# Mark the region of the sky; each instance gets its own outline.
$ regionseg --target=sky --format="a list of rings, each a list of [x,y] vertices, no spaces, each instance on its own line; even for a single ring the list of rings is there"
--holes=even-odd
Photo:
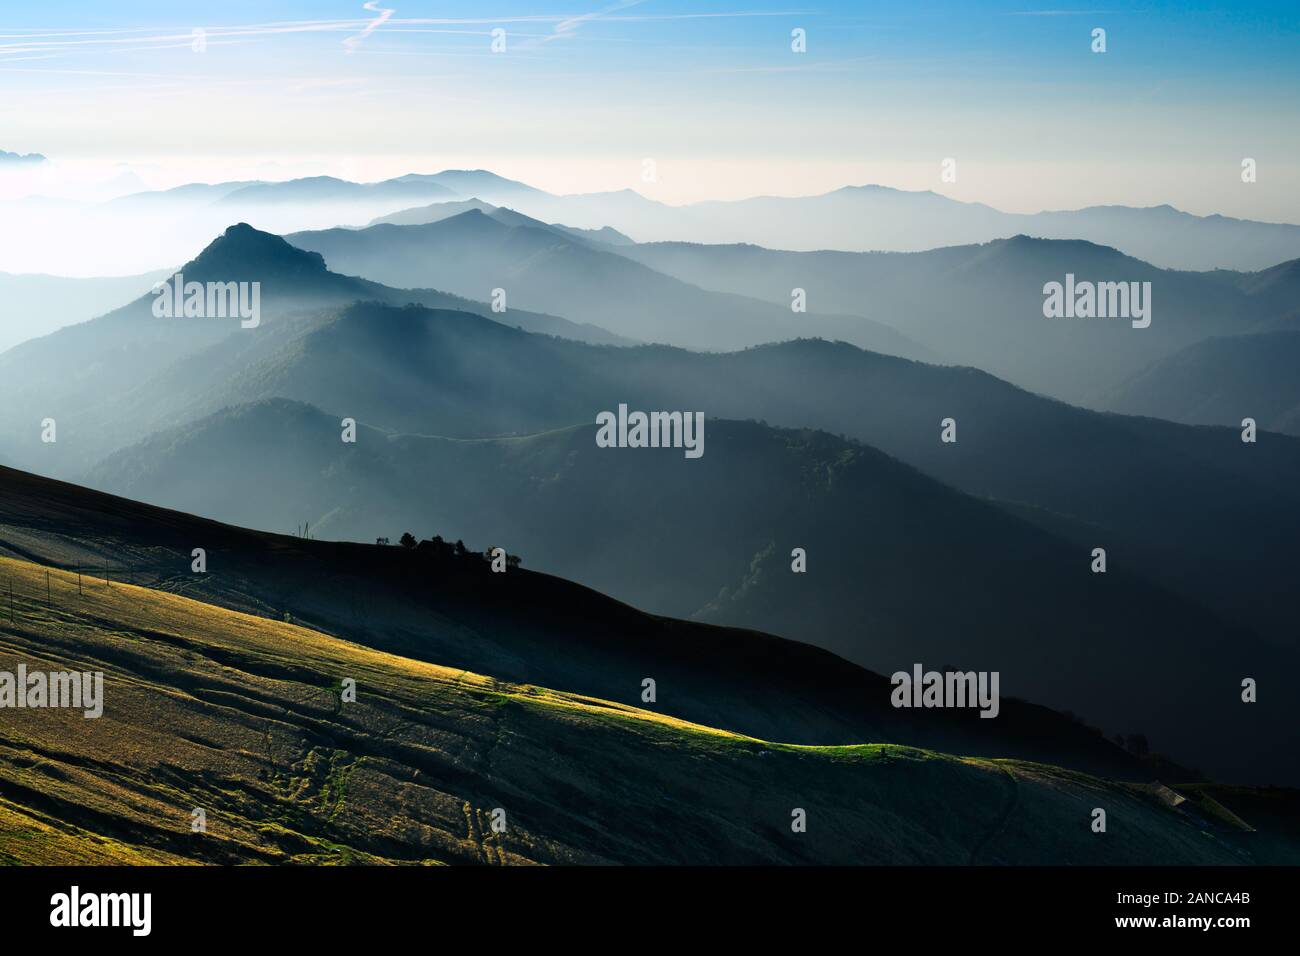
[[[43,153],[53,162],[42,174],[9,175],[0,195],[75,193],[116,175],[117,188],[326,173],[364,181],[452,167],[486,168],[560,193],[631,187],[670,204],[764,194],[803,195],[866,182],[925,190],[1021,213],[1108,203],[1175,206],[1192,212],[1300,223],[1300,3],[1118,3],[1048,8],[1042,3],[898,3],[737,0],[559,0],[548,2],[361,0],[71,3],[0,3],[0,150]],[[1255,159],[1257,182],[1242,183],[1241,162]],[[1105,29],[1106,53],[1093,53],[1093,30]],[[806,53],[791,50],[794,30],[805,31]],[[955,159],[956,181],[942,179],[943,160]],[[656,181],[642,179],[644,159],[655,160]],[[492,52],[493,30],[504,30],[504,52]]]

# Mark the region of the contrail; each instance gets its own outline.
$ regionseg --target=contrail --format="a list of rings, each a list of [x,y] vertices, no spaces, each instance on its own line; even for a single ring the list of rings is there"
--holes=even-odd
[[[376,18],[370,21],[359,34],[346,38],[343,42],[347,53],[352,53],[360,43],[382,24],[388,20],[395,13],[395,9],[388,9],[379,7],[376,0],[368,0],[363,5],[363,9],[378,14]]]

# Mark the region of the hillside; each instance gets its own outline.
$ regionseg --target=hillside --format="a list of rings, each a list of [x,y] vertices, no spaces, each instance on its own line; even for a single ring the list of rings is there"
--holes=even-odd
[[[233,409],[121,452],[95,472],[96,485],[116,493],[251,526],[285,529],[284,518],[306,519],[321,536],[357,540],[432,528],[453,539],[505,546],[534,568],[569,578],[653,612],[779,633],[821,647],[885,675],[922,663],[1001,672],[1004,692],[1082,715],[1112,733],[1142,733],[1173,758],[1225,778],[1266,782],[1300,775],[1279,731],[1300,715],[1282,698],[1244,708],[1221,675],[1275,673],[1297,664],[1294,651],[1271,647],[1215,618],[1203,606],[1164,591],[1124,560],[1102,576],[1089,573],[1089,553],[985,502],[961,494],[872,449],[822,433],[708,419],[706,453],[696,461],[673,449],[618,452],[596,447],[594,424],[518,438],[475,441],[389,435],[363,427],[354,445],[337,441],[337,419],[307,406],[271,401]],[[1180,687],[1183,707],[1147,692],[1156,685]],[[808,572],[792,574],[790,554],[796,546],[807,551]]]
[[[101,569],[110,580],[143,583],[228,608],[278,619],[287,611],[301,624],[403,656],[635,705],[648,674],[665,688],[658,707],[667,714],[744,734],[797,743],[897,742],[983,756],[1020,756],[1132,780],[1145,780],[1160,767],[1130,755],[1074,720],[1007,694],[997,720],[980,719],[973,711],[898,710],[889,705],[889,681],[820,649],[756,632],[707,626],[651,616],[579,585],[523,568],[502,576],[489,574],[478,556],[443,562],[400,548],[326,541],[247,530],[0,468],[0,553],[68,569]],[[191,551],[198,541],[212,557],[207,574],[191,573]]]
[[[1209,338],[1156,362],[1120,386],[1104,399],[1107,409],[1123,413],[1147,415],[1190,424],[1209,424],[1240,428],[1243,418],[1253,418],[1260,429],[1300,436],[1300,380],[1295,373],[1300,366],[1300,331],[1278,331],[1249,335]]]
[[[640,710],[379,653],[293,625],[235,613],[147,589],[52,575],[50,607],[27,596],[45,585],[43,568],[0,558],[19,595],[14,622],[0,624],[0,665],[104,672],[104,716],[90,721],[70,710],[15,710],[0,748],[0,859],[13,863],[709,863],[924,863],[1225,864],[1251,860],[1240,833],[1222,832],[1133,788],[1039,765],[955,758],[927,751],[867,744],[836,748],[791,747],[732,735]],[[1087,826],[1093,806],[1108,809],[1108,833],[1094,835]],[[789,831],[794,807],[807,811],[808,832]],[[346,702],[338,690],[347,678],[356,681],[356,702]],[[195,808],[206,813],[206,833],[190,830]],[[504,833],[491,829],[496,809],[505,811]]]

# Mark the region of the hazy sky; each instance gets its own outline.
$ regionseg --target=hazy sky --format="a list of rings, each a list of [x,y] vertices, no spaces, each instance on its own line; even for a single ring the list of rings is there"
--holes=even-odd
[[[669,203],[760,194],[804,194],[868,182],[936,191],[1017,212],[1113,203],[1174,205],[1192,211],[1300,223],[1300,3],[1106,3],[1104,10],[1034,9],[1034,3],[894,3],[740,0],[499,2],[355,2],[351,0],[87,3],[0,4],[0,150],[46,153],[69,183],[130,167],[151,184],[326,172],[361,179],[456,166],[486,167],[558,192],[631,187]],[[1258,183],[1241,183],[1242,158],[1258,160]],[[1107,53],[1091,53],[1091,31],[1105,28]],[[658,183],[641,182],[644,158],[657,160]],[[957,182],[940,181],[941,160],[956,159]],[[791,30],[806,30],[807,53],[791,52]],[[506,52],[491,53],[492,29],[505,29]],[[206,50],[194,51],[193,30],[206,30]]]

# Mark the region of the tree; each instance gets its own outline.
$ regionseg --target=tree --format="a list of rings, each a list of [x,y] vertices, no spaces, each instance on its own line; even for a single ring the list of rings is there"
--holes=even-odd
[[[409,532],[404,532],[399,542],[402,547],[408,549],[412,549],[416,547],[417,541],[415,537]]]

